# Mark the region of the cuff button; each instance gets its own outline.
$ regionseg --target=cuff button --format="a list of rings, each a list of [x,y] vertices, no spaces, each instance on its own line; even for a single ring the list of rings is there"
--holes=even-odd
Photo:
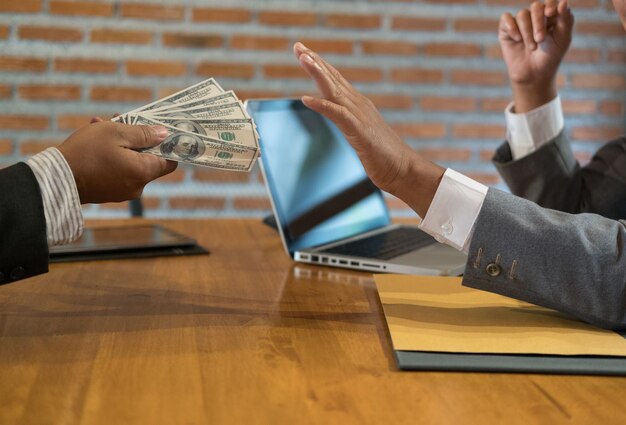
[[[487,274],[493,277],[497,277],[501,274],[502,270],[501,266],[495,263],[491,263],[486,266],[486,270]]]

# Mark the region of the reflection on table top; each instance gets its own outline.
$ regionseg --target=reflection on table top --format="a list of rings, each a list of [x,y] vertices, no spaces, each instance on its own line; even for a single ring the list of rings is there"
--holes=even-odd
[[[623,423],[626,417],[621,406],[626,395],[626,378],[582,376],[417,372],[398,372],[371,274],[295,264],[284,253],[276,233],[256,220],[176,220],[160,222],[170,229],[192,236],[212,252],[210,256],[196,256],[54,264],[48,274],[0,288],[0,424],[84,423],[91,424],[339,423],[343,424],[386,423],[521,423]]]

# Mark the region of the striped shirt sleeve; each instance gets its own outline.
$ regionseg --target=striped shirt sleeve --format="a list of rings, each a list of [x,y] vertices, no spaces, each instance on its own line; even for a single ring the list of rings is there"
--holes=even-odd
[[[43,200],[48,245],[50,246],[68,243],[76,239],[82,234],[84,223],[79,196],[73,174],[64,157],[58,149],[51,147],[32,157],[26,162],[31,168],[39,184]]]

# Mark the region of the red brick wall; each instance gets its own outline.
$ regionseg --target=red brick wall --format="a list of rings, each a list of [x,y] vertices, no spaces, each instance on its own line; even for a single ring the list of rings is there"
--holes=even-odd
[[[320,51],[378,105],[388,121],[412,146],[428,158],[454,168],[488,184],[503,186],[488,159],[505,134],[502,110],[511,98],[496,36],[498,16],[505,11],[513,12],[530,1],[523,0],[271,1],[162,0],[120,1],[0,0],[0,166],[6,166],[62,141],[71,131],[87,123],[91,115],[110,116],[130,109],[213,75],[227,88],[236,90],[241,98],[295,96],[314,91],[314,87],[297,67],[290,50],[297,39]],[[577,18],[575,40],[558,77],[568,131],[578,156],[584,162],[606,140],[625,132],[626,38],[609,0],[570,0]],[[181,167],[175,173],[147,186],[144,200],[149,216],[260,215],[269,208],[259,170],[247,174],[227,173],[192,167]],[[87,216],[114,216],[126,214],[126,204],[85,207]],[[408,214],[402,203],[390,198],[390,204],[396,215]]]

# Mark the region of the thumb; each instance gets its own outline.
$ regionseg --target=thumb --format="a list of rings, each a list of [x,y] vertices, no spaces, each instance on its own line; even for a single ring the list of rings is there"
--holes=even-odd
[[[122,143],[120,145],[134,150],[139,150],[149,148],[157,145],[167,138],[169,133],[166,127],[155,125],[157,126],[146,126],[142,125],[138,126],[132,125],[122,125],[121,136],[122,134]]]

